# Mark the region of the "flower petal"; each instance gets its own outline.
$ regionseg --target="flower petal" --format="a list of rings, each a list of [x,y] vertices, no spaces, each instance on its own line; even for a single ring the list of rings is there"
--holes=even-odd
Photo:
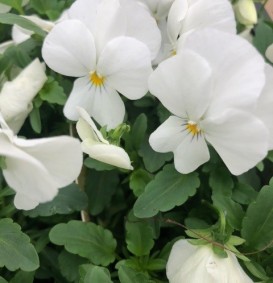
[[[201,122],[201,127],[204,131],[206,140],[214,147],[232,174],[239,175],[247,171],[253,167],[266,156],[268,148],[268,131],[262,121],[257,118],[252,114],[234,109],[228,109],[217,117],[211,117]]]
[[[248,42],[239,36],[210,29],[205,29],[193,33],[188,37],[184,47],[196,52],[206,59],[212,67],[214,79],[214,95],[211,102],[210,111],[214,114],[223,112],[228,107],[235,107],[253,110],[254,107],[264,85],[265,80],[264,69],[264,60],[253,46]]]
[[[207,62],[196,53],[188,51],[184,51],[179,55],[175,56],[161,63],[158,67],[152,74],[149,79],[149,91],[158,98],[166,108],[174,114],[183,118],[187,118],[191,120],[196,121],[204,114],[210,102],[211,90],[211,69]]]
[[[36,200],[27,195],[25,195],[21,193],[16,193],[14,200],[14,204],[17,209],[28,210],[34,209],[39,203],[40,202]]]
[[[181,142],[183,136],[182,132],[183,128],[182,126],[184,121],[180,118],[175,116],[171,116],[162,124],[150,135],[149,142],[151,146],[155,151],[164,153],[166,152],[170,152],[175,150]]]
[[[45,138],[30,140],[26,140],[17,138],[14,142],[19,147],[25,152],[33,157],[41,163],[46,169],[52,180],[57,188],[61,188],[70,184],[77,178],[81,170],[82,164],[82,153],[80,144],[79,140],[68,136],[59,136],[61,137]]]
[[[59,73],[68,76],[77,77],[84,76],[95,69],[96,59],[96,51],[93,36],[86,26],[78,20],[65,20],[56,25],[46,37],[42,49],[42,55],[46,63],[50,68]]]
[[[125,169],[132,170],[133,168],[131,165],[131,163],[130,159],[128,155],[123,148],[114,145],[108,144],[95,144],[91,141],[90,143],[89,139],[85,139],[82,144],[82,148],[83,152],[87,153],[90,157],[105,163]]]
[[[149,75],[152,71],[149,50],[143,43],[135,39],[127,37],[118,37],[107,44],[99,59],[97,68],[99,73],[106,77],[107,84],[121,93],[129,99],[138,99],[145,95],[148,90],[147,84]]]
[[[123,9],[126,16],[127,23],[126,36],[132,37],[142,42],[147,46],[150,51],[151,55],[151,61],[155,58],[160,48],[161,42],[161,37],[160,30],[158,29],[156,21],[144,7],[135,1],[129,0],[121,0],[121,4]]]

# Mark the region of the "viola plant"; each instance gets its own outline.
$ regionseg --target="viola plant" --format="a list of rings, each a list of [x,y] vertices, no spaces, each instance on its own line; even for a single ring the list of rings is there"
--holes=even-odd
[[[32,0],[0,0],[0,215],[0,282],[22,283],[45,282],[71,283],[225,283],[273,282],[273,183],[272,179],[273,145],[273,72],[272,65],[273,25],[262,1],[241,0]]]

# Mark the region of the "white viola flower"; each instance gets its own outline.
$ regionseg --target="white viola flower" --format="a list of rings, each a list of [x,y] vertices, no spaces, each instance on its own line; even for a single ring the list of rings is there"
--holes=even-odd
[[[272,44],[268,46],[265,53],[265,57],[272,63],[273,63],[273,44]]]
[[[55,26],[45,39],[42,51],[43,58],[49,67],[55,71],[66,76],[77,77],[70,95],[64,107],[64,113],[67,118],[71,120],[78,120],[79,116],[76,106],[82,107],[102,126],[106,125],[108,129],[114,128],[123,121],[125,114],[125,109],[124,104],[118,92],[130,99],[138,99],[145,95],[148,89],[147,82],[149,76],[152,70],[150,52],[148,48],[143,42],[131,37],[125,36],[126,24],[126,18],[118,0],[103,0],[97,5],[97,9],[89,9],[85,8],[91,20],[94,13],[94,23],[88,25],[79,20],[69,20],[63,21]],[[87,1],[87,3],[92,3],[95,1]],[[75,4],[82,2],[78,0]]]
[[[257,109],[257,114],[265,124],[267,127],[269,131],[269,150],[273,150],[273,115],[272,109],[273,105],[273,68],[268,64],[267,63],[265,67],[266,81],[265,86],[258,100]]]
[[[82,153],[79,140],[71,137],[65,136],[27,140],[15,136],[5,123],[2,120],[2,129],[0,129],[0,154],[4,159],[5,168],[2,168],[4,177],[7,183],[16,193],[14,203],[17,208],[27,210],[35,208],[40,203],[51,201],[57,194],[59,189],[72,183],[78,176],[80,172],[82,164]]]
[[[251,27],[256,24],[258,19],[257,12],[255,5],[253,1],[254,0],[239,0],[234,6],[235,15],[238,21],[242,24],[246,26],[250,26]]]
[[[190,173],[209,160],[210,156],[208,148],[208,143],[216,150],[232,174],[237,175],[241,174],[253,167],[266,156],[268,147],[268,131],[262,121],[250,112],[246,111],[250,104],[245,97],[240,97],[252,89],[248,82],[241,81],[240,71],[236,74],[236,68],[241,62],[236,62],[236,66],[230,66],[232,54],[226,54],[224,50],[218,50],[229,56],[224,60],[228,61],[225,67],[226,73],[222,70],[218,73],[214,71],[208,61],[192,51],[186,50],[178,55],[162,62],[150,77],[149,84],[150,92],[157,97],[172,114],[162,125],[151,134],[149,141],[152,148],[158,152],[174,152],[174,164],[177,171],[185,174]],[[230,78],[231,85],[226,85],[229,75],[239,77],[237,82]],[[263,80],[259,82],[259,78],[255,78],[258,85],[263,85]],[[237,101],[232,104],[235,94]],[[245,71],[252,72],[253,68]],[[231,69],[235,71],[231,75]]]
[[[82,151],[87,154],[92,158],[105,163],[118,167],[129,170],[133,169],[130,159],[128,155],[124,149],[118,146],[110,144],[107,140],[105,140],[93,121],[87,112],[83,108],[77,107],[80,114],[80,117],[76,125],[77,132],[82,140]]]
[[[43,86],[47,79],[45,72],[44,64],[40,63],[39,59],[35,59],[24,69],[21,72],[16,78],[11,81],[5,82],[2,89],[0,93],[0,111],[3,117],[7,123],[14,133],[17,133],[20,129],[28,115],[32,109],[32,100],[37,94]]]
[[[176,242],[173,246],[167,263],[166,272],[170,283],[217,283],[221,282],[230,283],[253,283],[249,276],[243,270],[234,254],[226,250],[227,258],[219,258],[213,251],[211,245],[195,246],[189,243],[185,238]]]
[[[231,33],[236,34],[236,24],[232,7],[228,0],[217,0],[213,1],[209,0],[175,0],[170,9],[167,22],[167,33],[168,37],[162,43],[161,52],[163,52],[165,58],[175,55],[183,46],[186,39],[192,32],[201,28],[212,28]]]

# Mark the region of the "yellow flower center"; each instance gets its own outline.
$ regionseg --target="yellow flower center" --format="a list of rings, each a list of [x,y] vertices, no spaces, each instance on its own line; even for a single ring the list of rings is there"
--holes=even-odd
[[[190,134],[192,134],[194,136],[199,134],[201,130],[200,129],[196,123],[191,121],[188,121],[187,125],[186,123],[186,128]]]
[[[96,87],[104,85],[103,84],[105,79],[104,77],[99,75],[95,72],[94,72],[90,74],[90,80],[92,83],[92,84],[96,86]]]
[[[176,50],[172,50],[171,52],[171,56],[173,56],[177,55],[177,51]]]

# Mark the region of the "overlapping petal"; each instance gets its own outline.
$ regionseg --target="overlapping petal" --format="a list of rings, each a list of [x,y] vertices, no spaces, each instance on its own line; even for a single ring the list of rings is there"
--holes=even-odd
[[[93,35],[83,23],[77,20],[65,20],[56,25],[46,37],[42,49],[42,54],[45,61],[48,66],[55,71],[66,76],[79,77],[84,76],[95,69],[96,59],[96,50]]]
[[[127,37],[119,37],[112,40],[107,44],[98,61],[97,69],[99,73],[106,77],[106,83],[111,87],[130,99],[136,99],[140,98],[146,94],[148,90],[148,77],[152,71],[149,50],[143,43],[133,38]]]

